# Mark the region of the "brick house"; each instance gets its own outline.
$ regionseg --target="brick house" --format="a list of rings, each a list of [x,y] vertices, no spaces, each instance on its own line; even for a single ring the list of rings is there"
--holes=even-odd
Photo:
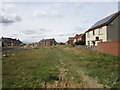
[[[52,39],[44,39],[39,42],[39,45],[42,46],[47,46],[56,45],[57,43],[54,38]]]
[[[57,43],[57,45],[64,45],[66,44],[62,42],[58,42],[60,43]]]
[[[119,35],[118,28],[120,25],[120,20],[117,19],[120,18],[120,11],[117,12],[97,22],[87,31],[86,32],[86,45],[95,46],[97,46],[97,50],[102,53],[111,54],[111,55],[120,56],[120,38],[118,38],[118,33]]]
[[[2,46],[19,46],[21,44],[23,43],[19,40],[20,39],[16,40],[18,39],[6,38],[3,37],[1,38],[2,42]]]
[[[113,41],[118,41],[119,40],[118,37],[118,25],[119,27],[118,22],[118,16],[120,19],[120,11],[119,11],[115,13],[97,22],[88,30],[84,33],[86,33],[86,45],[95,46],[99,45],[98,44],[98,42],[102,42]]]
[[[71,45],[73,45],[73,38],[75,37],[69,37],[67,42],[66,43],[66,44]]]
[[[78,35],[77,33],[73,39],[73,44],[74,44],[79,41],[85,41],[85,33],[81,34]]]
[[[30,47],[34,47],[39,46],[39,43],[35,42],[37,43],[30,43],[29,45]]]

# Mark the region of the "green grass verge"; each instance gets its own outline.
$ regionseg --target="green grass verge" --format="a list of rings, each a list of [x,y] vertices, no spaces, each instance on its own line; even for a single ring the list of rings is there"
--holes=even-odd
[[[17,54],[16,56],[12,56],[4,58],[3,59],[3,88],[20,88],[18,87],[27,88],[31,88],[33,87],[38,88],[42,87],[41,84],[43,82],[53,82],[54,80],[58,80],[59,68],[55,66],[58,65],[58,60],[57,62],[58,56],[57,57],[56,52],[51,48],[43,48],[39,49],[32,49],[28,51],[22,51],[18,53]]]
[[[112,87],[113,84],[115,80],[118,76],[118,63],[120,59],[119,57],[114,56],[106,54],[98,53],[100,52],[85,49],[79,48],[75,48],[73,49],[79,52],[75,54],[72,54],[74,58],[73,60],[79,64],[76,65],[80,67],[78,68],[84,68],[82,69],[86,71],[86,75],[87,75],[94,78],[98,80],[98,82],[104,85],[108,85],[108,86]]]
[[[78,71],[82,68],[86,73],[86,75],[87,75],[94,78],[98,80],[99,83],[112,87],[112,85],[114,81],[118,75],[118,61],[120,58],[119,58],[115,56],[104,54],[98,52],[75,47],[71,46],[56,46],[52,47],[43,47],[39,48],[31,49],[24,51],[18,52],[15,56],[11,56],[3,58],[3,88],[16,88],[20,87],[25,88],[29,88],[33,87],[35,88],[39,88],[44,87],[40,84],[44,82],[49,82],[51,83],[56,80],[58,80],[58,76],[60,72],[59,70],[61,66],[59,60],[62,59],[65,64],[65,67],[63,68],[67,69],[67,77],[69,78],[74,77],[77,83],[78,82],[82,82],[82,78],[80,74],[81,73],[76,72]],[[114,86],[117,87],[118,87],[118,85]]]

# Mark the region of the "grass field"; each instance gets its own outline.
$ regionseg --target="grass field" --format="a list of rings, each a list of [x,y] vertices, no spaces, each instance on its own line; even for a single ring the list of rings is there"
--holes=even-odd
[[[102,54],[95,51],[92,51],[75,47],[69,46],[54,46],[52,47],[41,47],[24,51],[18,52],[15,56],[3,57],[3,88],[34,88],[42,88],[46,87],[45,84],[45,83],[49,83],[47,85],[47,87],[65,87],[61,84],[65,84],[67,88],[68,87],[85,87],[83,82],[89,82],[91,81],[90,77],[98,83],[92,83],[93,87],[97,87],[100,84],[104,85],[101,87],[112,87],[112,85],[114,82],[114,81],[118,75],[118,57],[105,54]],[[84,80],[84,76],[85,77],[88,76],[88,78]],[[60,85],[55,86],[56,82],[57,84],[59,83]]]

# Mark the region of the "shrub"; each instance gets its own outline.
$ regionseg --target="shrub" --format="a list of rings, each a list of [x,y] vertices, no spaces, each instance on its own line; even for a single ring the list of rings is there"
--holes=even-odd
[[[77,45],[85,45],[85,41],[78,41],[74,43]]]

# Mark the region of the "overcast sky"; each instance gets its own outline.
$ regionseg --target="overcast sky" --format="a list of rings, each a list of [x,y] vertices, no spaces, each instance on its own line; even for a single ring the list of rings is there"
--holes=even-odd
[[[55,38],[57,42],[64,42],[68,40],[68,37],[75,36],[75,34],[78,34],[83,33],[91,27],[97,21],[109,15],[118,11],[118,3],[116,2],[60,2],[62,3],[58,2],[5,2],[7,3],[2,3],[2,6],[0,8],[0,29],[1,27],[0,31],[3,33],[0,33],[0,36],[15,38],[19,38],[21,41],[29,43],[33,42],[37,42],[44,38],[45,39],[51,38]]]

